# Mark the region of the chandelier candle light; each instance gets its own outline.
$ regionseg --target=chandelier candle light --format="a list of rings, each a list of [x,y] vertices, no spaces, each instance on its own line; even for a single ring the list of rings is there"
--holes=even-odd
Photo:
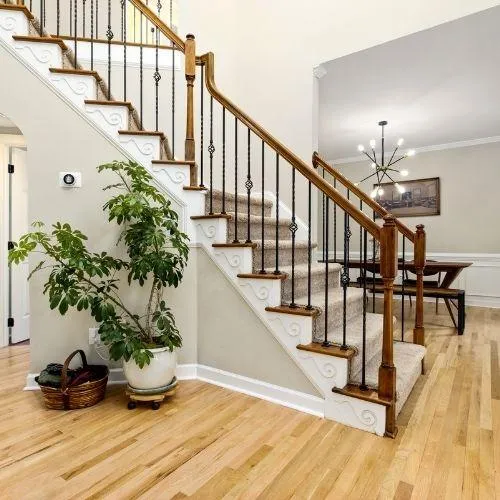
[[[381,154],[377,159],[376,146],[376,142],[374,139],[370,140],[371,155],[367,152],[361,143],[358,147],[358,151],[361,152],[369,158],[371,162],[371,166],[375,171],[371,174],[355,184],[357,186],[362,182],[376,176],[377,181],[376,186],[370,194],[370,198],[376,198],[385,194],[381,184],[386,176],[395,186],[402,195],[405,191],[405,188],[395,181],[392,176],[394,172],[404,177],[408,176],[409,172],[405,169],[401,170],[393,166],[404,159],[415,155],[415,150],[409,150],[397,158],[396,157],[397,152],[404,143],[404,139],[400,138],[391,156],[389,161],[386,166],[385,140],[384,129],[388,122],[386,121],[381,121],[377,124],[381,127]]]

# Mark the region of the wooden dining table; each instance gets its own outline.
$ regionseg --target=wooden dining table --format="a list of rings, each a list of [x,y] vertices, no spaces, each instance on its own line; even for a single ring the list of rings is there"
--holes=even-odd
[[[426,261],[424,272],[424,276],[429,276],[444,273],[444,276],[439,285],[439,289],[449,290],[462,271],[473,264],[470,262],[457,262],[435,261]],[[378,274],[380,273],[380,260],[367,260],[366,264],[361,260],[349,259],[348,264],[349,268],[358,269],[366,267],[367,272]],[[459,333],[463,333],[465,313],[465,310],[459,311],[459,319],[458,323],[454,316],[450,303],[451,299],[448,297],[442,297],[455,327],[459,330]],[[398,270],[411,273],[416,274],[416,268],[414,262],[398,259]],[[328,262],[344,265],[344,260],[340,259],[329,259]],[[465,303],[463,298],[461,308],[465,308]],[[424,282],[424,291],[425,289],[425,280]],[[319,262],[325,262],[324,260]]]

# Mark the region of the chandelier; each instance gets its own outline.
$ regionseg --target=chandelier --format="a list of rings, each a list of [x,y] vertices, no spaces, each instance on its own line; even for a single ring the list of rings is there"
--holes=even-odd
[[[396,173],[404,177],[408,176],[409,171],[405,169],[399,170],[395,165],[404,159],[415,155],[415,150],[407,150],[403,155],[397,154],[404,143],[404,139],[400,137],[386,165],[386,150],[384,129],[388,122],[384,120],[377,123],[381,128],[381,151],[377,156],[376,147],[376,143],[375,139],[370,140],[370,144],[371,154],[367,152],[362,144],[358,145],[358,151],[367,156],[371,162],[371,167],[375,171],[354,185],[357,185],[373,177],[377,177],[375,187],[369,196],[374,199],[383,195],[384,191],[381,185],[383,180],[386,178],[391,181],[401,194],[405,193],[405,188],[395,181],[392,176]]]

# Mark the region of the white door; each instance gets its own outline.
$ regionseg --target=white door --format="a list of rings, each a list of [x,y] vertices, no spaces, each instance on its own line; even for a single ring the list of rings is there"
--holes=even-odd
[[[9,174],[10,192],[11,241],[17,241],[21,236],[29,231],[28,212],[28,182],[26,162],[26,149],[11,147],[10,154],[11,162],[14,166],[14,174]],[[10,312],[9,317],[13,319],[14,325],[11,329],[11,343],[18,343],[29,339],[29,331],[30,309],[28,280],[29,266],[27,261],[22,264],[12,266],[10,270]]]

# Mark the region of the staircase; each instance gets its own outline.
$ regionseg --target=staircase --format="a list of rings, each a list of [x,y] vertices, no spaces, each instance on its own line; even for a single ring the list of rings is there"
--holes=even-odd
[[[94,10],[91,18],[92,34],[90,40],[77,34],[77,18],[82,12],[70,13],[74,26],[73,38],[61,34],[60,12],[50,11],[42,1],[42,12],[31,12],[29,2],[0,3],[0,42],[50,83],[62,97],[116,143],[118,148],[153,172],[167,194],[181,206],[187,232],[192,242],[203,245],[213,260],[281,345],[322,395],[321,414],[330,419],[381,435],[394,437],[397,431],[396,419],[421,373],[424,357],[422,316],[418,316],[415,343],[395,339],[393,311],[392,286],[397,274],[398,230],[420,248],[413,233],[386,213],[380,226],[350,199],[353,193],[368,202],[351,184],[345,197],[310,165],[302,161],[218,91],[215,85],[213,53],[196,58],[194,37],[190,36],[184,41],[140,0],[122,1],[121,46],[124,74],[133,69],[127,66],[127,56],[126,9],[130,7],[157,39],[150,48],[156,53],[155,81],[156,97],[154,126],[147,130],[144,117],[142,79],[139,106],[127,100],[127,79],[124,75],[123,95],[115,99],[112,92],[116,85],[111,66],[111,37],[101,40],[94,30]],[[160,52],[184,57],[186,81],[186,104],[181,108],[186,126],[184,160],[175,157],[175,106],[172,98],[170,142],[159,128],[159,123],[170,123],[159,114],[158,89],[160,78],[170,76],[173,94],[179,83],[172,69],[160,69],[158,61]],[[369,311],[368,265],[374,254],[369,257],[368,235],[380,243],[379,272],[386,285],[383,314]],[[349,242],[359,231],[361,276],[366,284],[360,288],[350,286]],[[88,68],[77,57],[86,44],[93,56],[97,44],[108,49],[108,78],[95,70],[93,58]],[[318,244],[313,241],[313,204],[322,198],[325,205],[322,227],[322,256],[318,254]],[[343,262],[330,262],[329,246],[332,234],[342,241]],[[296,192],[300,189],[307,194],[307,221],[299,218],[296,207]],[[194,112],[194,82],[200,82],[199,115]],[[327,166],[316,156],[313,166],[327,172]],[[279,200],[284,188],[291,202],[290,207]],[[143,78],[143,41],[140,45],[140,77]],[[200,117],[199,140],[195,140],[195,123]],[[269,180],[275,176],[276,180],[269,193]]]

